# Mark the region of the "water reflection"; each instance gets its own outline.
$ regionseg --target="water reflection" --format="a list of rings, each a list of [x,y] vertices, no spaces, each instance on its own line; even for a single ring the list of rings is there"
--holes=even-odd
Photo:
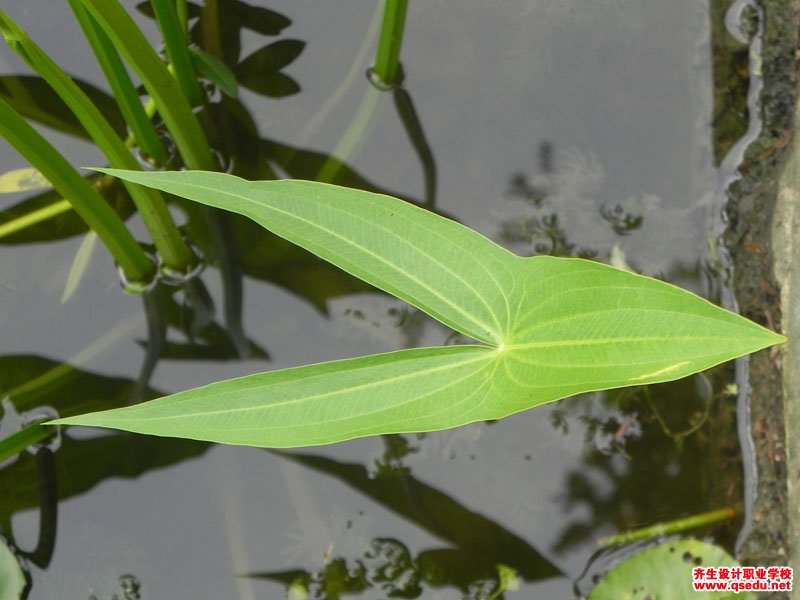
[[[309,597],[330,600],[338,599],[342,593],[355,594],[378,588],[393,597],[418,598],[425,588],[452,588],[460,591],[466,598],[485,599],[495,597],[510,569],[521,580],[531,582],[560,575],[560,571],[525,540],[482,514],[470,510],[459,501],[414,477],[403,460],[418,450],[404,436],[383,436],[384,452],[371,471],[366,465],[342,462],[322,455],[284,452],[274,454],[334,478],[419,528],[446,542],[447,546],[425,550],[414,555],[399,539],[373,538],[359,557],[336,556],[336,547],[320,572],[301,570],[259,572],[250,575],[292,585],[299,581],[312,593]]]
[[[728,374],[723,372],[697,376],[672,383],[608,392],[597,395],[589,410],[576,399],[563,402],[554,416],[559,427],[580,426],[586,441],[585,459],[581,467],[566,474],[564,490],[559,499],[564,511],[566,523],[552,549],[560,554],[612,531],[626,531],[730,505],[740,508],[740,460],[735,425],[735,407],[728,390],[712,393],[709,377],[721,378]],[[715,537],[724,543],[731,543],[735,523],[715,528]]]

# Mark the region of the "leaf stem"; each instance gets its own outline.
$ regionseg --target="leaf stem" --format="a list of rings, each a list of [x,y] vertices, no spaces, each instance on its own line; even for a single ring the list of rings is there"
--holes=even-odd
[[[387,87],[391,87],[399,83],[399,58],[404,30],[407,11],[407,0],[386,0],[382,27],[374,65],[372,71],[381,84]]]
[[[106,32],[122,55],[141,80],[153,100],[185,163],[191,170],[216,170],[216,165],[206,136],[197,118],[187,100],[176,86],[174,78],[131,18],[117,0],[81,0],[87,9]]]
[[[186,43],[188,39],[188,5],[187,0],[175,0],[176,14],[180,27],[183,41]]]
[[[162,164],[166,158],[167,152],[157,133],[150,117],[145,110],[133,83],[126,69],[110,39],[84,7],[79,0],[68,0],[71,7],[102,69],[130,129],[136,143],[145,155]]]
[[[173,0],[150,0],[163,38],[167,54],[176,79],[184,95],[192,106],[196,106],[202,103],[202,94],[195,75],[183,32]]]
[[[653,525],[648,527],[633,530],[602,538],[597,543],[602,547],[617,546],[685,532],[732,519],[739,513],[731,507],[719,509]]]
[[[55,435],[55,430],[38,423],[27,426],[6,438],[0,441],[0,463],[15,456],[30,446],[41,442]]]

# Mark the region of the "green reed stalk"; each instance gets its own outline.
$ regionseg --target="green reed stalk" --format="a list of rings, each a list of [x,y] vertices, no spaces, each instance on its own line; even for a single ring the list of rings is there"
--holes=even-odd
[[[666,522],[660,523],[647,527],[633,530],[602,538],[598,542],[599,546],[606,547],[627,544],[681,533],[732,519],[737,515],[737,511],[730,506],[720,509]]]
[[[407,0],[386,0],[382,27],[372,73],[377,77],[381,84],[390,87],[399,83],[399,59],[407,11]]]
[[[59,193],[71,203],[75,210],[102,240],[130,282],[146,283],[153,277],[155,267],[128,230],[121,219],[106,202],[72,167],[62,155],[5,102],[0,99],[0,133],[28,162],[45,176]]]
[[[187,100],[175,84],[175,79],[136,25],[117,0],[80,0],[109,36],[126,61],[139,77],[153,100],[185,163],[190,169],[203,170],[213,170],[217,168],[206,136],[197,118]]]
[[[206,0],[203,5],[200,21],[202,45],[204,50],[213,56],[218,59],[223,60],[222,39],[220,28],[219,10],[220,12],[219,0]]]
[[[20,430],[0,441],[0,463],[14,456],[23,451],[30,446],[44,441],[53,436],[55,431],[52,427],[47,427],[37,423],[26,427]]]
[[[112,165],[131,170],[141,170],[140,165],[99,110],[67,74],[38,47],[16,23],[0,11],[0,28],[12,49],[36,72],[43,77],[72,111]],[[166,267],[177,272],[188,272],[192,268],[195,258],[173,221],[161,194],[137,185],[125,185],[129,192],[141,216]]]
[[[109,38],[78,0],[68,0],[70,6],[103,71],[123,115],[133,135],[135,142],[146,157],[152,158],[156,163],[163,163],[167,156],[167,152],[150,118],[146,112],[128,72]]]
[[[193,107],[201,104],[203,96],[197,81],[181,24],[173,0],[150,0],[164,41],[167,54],[176,79],[184,95]]]
[[[187,0],[175,0],[176,13],[181,30],[183,39],[185,43],[188,41],[188,4]]]

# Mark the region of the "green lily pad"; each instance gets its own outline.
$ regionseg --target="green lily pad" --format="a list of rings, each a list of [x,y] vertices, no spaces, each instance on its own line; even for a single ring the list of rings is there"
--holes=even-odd
[[[588,600],[683,600],[694,597],[696,593],[693,588],[693,569],[697,567],[736,567],[740,564],[720,547],[696,540],[678,540],[660,544],[636,554],[614,567],[589,595]],[[756,596],[750,592],[715,591],[702,593],[703,599],[724,600],[735,598],[741,600],[755,600]]]
[[[22,570],[19,563],[14,555],[0,537],[0,598],[7,600],[21,599],[27,583],[24,572]]]

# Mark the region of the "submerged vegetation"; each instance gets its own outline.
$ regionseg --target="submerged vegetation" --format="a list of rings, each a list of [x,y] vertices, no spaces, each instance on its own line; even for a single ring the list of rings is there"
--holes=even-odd
[[[400,58],[408,1],[386,0],[368,86],[354,118],[330,156],[263,137],[239,96],[240,86],[270,98],[290,96],[301,88],[285,70],[305,49],[301,40],[279,39],[241,58],[241,33],[277,36],[290,22],[276,12],[237,1],[208,0],[201,6],[181,0],[154,0],[138,7],[156,21],[164,43],[160,54],[117,0],[67,0],[114,95],[73,79],[0,9],[0,30],[10,46],[38,76],[0,77],[0,133],[33,167],[7,179],[15,190],[53,188],[0,213],[0,243],[48,242],[85,234],[85,253],[98,238],[116,262],[125,292],[141,297],[148,333],[143,364],[136,382],[81,371],[81,361],[104,352],[115,336],[131,330],[135,321],[122,322],[68,365],[28,356],[2,376],[2,417],[19,421],[17,430],[0,438],[0,485],[38,475],[42,491],[21,487],[0,502],[0,532],[12,543],[10,514],[39,504],[44,528],[55,519],[53,448],[68,464],[81,465],[86,455],[121,456],[132,441],[119,434],[90,439],[74,438],[49,425],[88,425],[183,439],[137,438],[144,467],[101,462],[84,468],[65,494],[79,494],[110,475],[132,476],[202,454],[208,447],[193,440],[279,449],[324,444],[383,434],[389,463],[401,464],[406,451],[394,455],[390,434],[427,432],[497,419],[576,394],[629,387],[652,403],[647,386],[695,375],[713,366],[784,341],[780,335],[668,283],[589,260],[593,253],[569,243],[555,213],[523,223],[505,223],[504,241],[530,241],[535,256],[519,257],[436,211],[437,174],[434,158],[405,82]],[[561,572],[521,538],[397,468],[382,482],[358,467],[316,455],[281,453],[283,458],[333,476],[453,546],[413,555],[399,540],[379,539],[355,566],[335,557],[314,577],[303,571],[263,572],[251,576],[284,583],[290,598],[334,598],[380,585],[394,596],[417,597],[425,585],[457,587],[471,598],[496,599],[517,589],[520,582],[556,577]],[[436,319],[458,342],[249,375],[170,395],[149,386],[159,360],[269,360],[269,353],[246,335],[242,320],[243,276],[277,284],[325,313],[330,298],[377,289]],[[347,164],[376,121],[381,94],[392,99],[399,121],[423,170],[423,198],[414,198],[380,188]],[[653,568],[664,580],[650,579],[656,591],[682,576],[679,563],[662,566],[666,546],[655,546],[619,565],[589,598],[615,598]],[[93,142],[111,166],[79,173],[33,125],[32,121]],[[678,533],[736,517],[737,510],[727,507],[679,520],[682,525],[619,535],[613,544]],[[641,228],[643,217],[619,207],[600,207],[600,216],[617,236]],[[0,580],[7,569],[15,598],[24,594],[23,576],[6,544],[0,542]],[[220,270],[224,322],[217,322],[213,298],[199,274],[210,265]],[[539,209],[550,191],[517,175],[511,190]],[[44,569],[55,542],[43,535],[35,551],[18,554]],[[708,553],[719,563],[734,560],[717,547],[679,539],[676,548]],[[677,435],[653,409],[664,433],[678,445],[709,418],[706,414]],[[137,214],[150,239],[140,244],[127,222]],[[78,252],[69,279],[77,287],[87,256]],[[564,532],[563,547],[594,531]],[[36,454],[36,465],[17,460],[27,448]],[[185,342],[169,340],[169,330],[180,331]]]

